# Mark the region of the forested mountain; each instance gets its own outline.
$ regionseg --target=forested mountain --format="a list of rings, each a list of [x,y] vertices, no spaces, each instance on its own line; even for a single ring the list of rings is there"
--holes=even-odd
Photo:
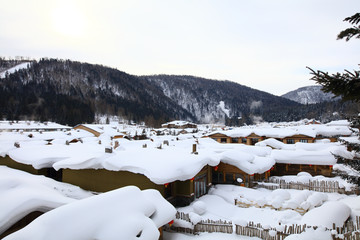
[[[28,119],[45,121],[50,120],[65,124],[73,125],[85,122],[93,122],[96,114],[116,115],[124,119],[131,120],[138,122],[143,121],[148,124],[154,126],[173,119],[181,119],[204,123],[225,122],[230,125],[248,124],[257,120],[274,121],[285,121],[298,120],[305,117],[311,117],[318,112],[329,115],[340,107],[332,107],[321,105],[306,108],[301,104],[238,84],[230,81],[219,81],[189,76],[158,75],[152,76],[135,76],[112,68],[67,60],[49,59],[42,59],[38,61],[32,61],[26,66],[1,75],[0,80],[0,117],[7,119]],[[5,59],[0,59],[0,70],[8,69],[19,63],[9,64]]]
[[[293,91],[291,91],[281,96],[283,97],[296,102],[303,104],[311,104],[320,103],[328,101],[340,100],[338,99],[340,98],[334,99],[334,95],[331,93],[326,93],[322,91],[322,86],[316,85],[312,86],[308,86],[299,88]]]

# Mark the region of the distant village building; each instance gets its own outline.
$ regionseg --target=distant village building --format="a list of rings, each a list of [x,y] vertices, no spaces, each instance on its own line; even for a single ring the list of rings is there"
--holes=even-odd
[[[78,124],[72,129],[78,130],[76,129],[81,129],[89,132],[93,134],[94,134],[94,136],[98,137],[103,134],[104,135],[106,135],[114,139],[121,138],[122,138],[126,136],[124,132],[120,132],[117,128],[118,127],[114,126],[103,124],[105,125],[97,124]]]
[[[10,132],[14,131],[31,132],[35,131],[39,132],[58,131],[62,131],[69,130],[72,128],[71,127],[51,122],[45,122],[25,121],[0,121],[0,132]]]
[[[162,127],[165,128],[175,128],[180,129],[193,128],[197,128],[197,125],[193,123],[185,121],[181,121],[177,120],[179,121],[174,121],[162,124]]]

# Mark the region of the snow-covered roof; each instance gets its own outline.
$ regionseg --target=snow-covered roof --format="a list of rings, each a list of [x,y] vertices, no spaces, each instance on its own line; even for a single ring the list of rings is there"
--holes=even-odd
[[[101,124],[80,124],[85,127],[93,130],[103,135],[110,136],[124,136],[125,134],[121,132],[117,125]]]
[[[187,180],[193,178],[205,165],[216,166],[222,161],[236,166],[240,169],[249,174],[262,173],[270,169],[275,162],[268,157],[270,153],[270,148],[241,145],[224,145],[207,138],[197,140],[193,138],[176,141],[174,137],[159,137],[154,140],[131,141],[124,139],[119,139],[120,146],[114,150],[112,154],[105,153],[105,146],[109,146],[111,142],[102,141],[100,145],[95,137],[88,141],[84,138],[83,143],[74,143],[69,145],[59,142],[54,141],[53,145],[35,144],[30,145],[22,144],[20,148],[13,148],[7,152],[11,158],[20,163],[31,165],[36,169],[52,167],[57,170],[67,168],[72,169],[101,168],[116,171],[128,171],[145,175],[153,182],[157,184],[162,184],[179,180]],[[192,144],[197,144],[197,154],[192,153]],[[166,138],[169,145],[163,143]],[[143,149],[143,145],[148,146]],[[161,149],[157,148],[161,145]]]
[[[186,121],[178,120],[174,120],[176,121],[173,121],[162,124],[162,126],[172,125],[179,126],[179,127],[182,126],[189,124],[196,125],[196,124]]]
[[[4,238],[4,240],[21,239],[30,239],[45,240],[50,239],[54,240],[109,239],[158,239],[160,234],[158,228],[164,225],[175,218],[176,211],[174,207],[162,197],[158,191],[151,189],[142,191],[136,187],[132,186],[128,186],[71,203],[57,208],[39,217],[24,228]]]
[[[347,120],[335,120],[337,121],[332,121],[326,124],[328,126],[344,126],[348,127],[350,126],[350,122]]]
[[[92,196],[93,194],[85,191],[76,186],[64,183],[58,182],[52,179],[41,176],[34,175],[21,171],[9,168],[5,166],[0,166],[0,181],[1,185],[0,190],[0,234],[6,230],[18,221],[30,213],[36,211],[41,211],[43,212],[51,210],[62,205],[67,204],[86,197]]]
[[[14,143],[16,142],[20,144],[22,147],[26,146],[43,145],[48,144],[50,140],[53,144],[65,144],[66,141],[70,141],[74,139],[90,139],[94,135],[84,130],[71,130],[66,132],[60,131],[45,132],[41,133],[39,132],[23,133],[15,132],[17,133],[9,132],[0,132],[0,156],[8,155],[9,150],[15,149]]]
[[[303,135],[309,137],[314,138],[320,135],[325,137],[344,136],[348,136],[352,134],[352,133],[348,126],[342,125],[328,125],[319,124],[315,125],[302,125],[296,126],[282,127],[278,128],[265,126],[266,127],[249,128],[251,127],[245,128],[235,128],[230,130],[220,131],[216,131],[207,135],[209,136],[215,134],[222,134],[232,138],[241,137],[246,137],[252,134],[260,136],[268,137],[273,138],[282,138],[291,137],[297,135]]]
[[[15,121],[17,122],[11,121],[0,121],[0,131],[24,130],[26,131],[33,130],[53,130],[60,129],[58,130],[67,129],[71,129],[71,127],[52,122],[44,122],[24,121]]]
[[[131,141],[124,139],[115,140],[121,145],[110,153],[105,153],[105,147],[115,146],[115,141],[106,135],[95,137],[90,133],[80,129],[68,132],[36,133],[32,133],[32,139],[26,133],[0,133],[0,152],[2,156],[8,155],[17,162],[30,165],[37,169],[45,168],[66,169],[105,169],[115,171],[126,171],[143,174],[156,184],[162,184],[179,180],[187,180],[192,178],[206,165],[215,166],[222,162],[233,165],[249,174],[262,173],[270,169],[276,162],[280,163],[333,165],[337,162],[332,153],[341,154],[348,157],[354,157],[339,143],[297,143],[293,145],[284,144],[274,139],[269,139],[260,142],[253,146],[241,144],[221,144],[209,138],[200,138],[202,133],[194,134],[184,134],[177,136],[152,136],[150,140]],[[226,131],[235,134],[241,132],[245,134],[262,132],[275,133],[276,128],[266,128],[262,130],[245,128]],[[81,142],[65,145],[65,142],[74,139],[81,139]],[[291,131],[280,130],[277,136],[283,136]],[[192,144],[197,144],[197,154],[192,153]],[[14,142],[20,143],[20,148],[15,148]],[[102,130],[107,127],[117,132],[112,126],[106,125]],[[52,137],[51,145],[47,145],[48,139]],[[269,146],[276,148],[274,151]]]
[[[353,153],[347,151],[346,147],[337,143],[299,143],[301,142],[295,144],[293,149],[288,148],[280,150],[272,150],[271,156],[277,163],[296,164],[322,165],[334,165],[337,161],[334,154],[342,156],[348,158],[352,159],[354,157]]]

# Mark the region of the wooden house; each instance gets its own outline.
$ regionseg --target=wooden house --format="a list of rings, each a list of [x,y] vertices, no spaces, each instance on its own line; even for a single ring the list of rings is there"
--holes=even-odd
[[[15,131],[20,132],[41,132],[58,131],[62,131],[69,130],[72,128],[71,127],[51,122],[44,122],[24,121],[0,121],[0,132],[11,132]]]
[[[125,137],[125,134],[117,130],[116,127],[113,127],[109,125],[105,125],[89,124],[77,124],[73,129],[77,130],[79,129],[84,130],[93,134],[94,134],[94,136],[98,137],[102,134],[106,134],[110,136],[112,139],[116,139]]]
[[[307,172],[311,174],[313,176],[322,175],[328,177],[333,177],[333,166],[331,165],[322,165],[304,164],[300,164],[280,163],[276,163],[272,169],[271,172],[271,176],[297,175],[300,172]]]
[[[82,124],[80,124],[76,125],[73,129],[77,130],[79,129],[87,131],[93,134],[95,135],[93,136],[99,137],[101,133],[98,131],[94,130],[94,129]]]
[[[231,143],[232,141],[231,137],[228,136],[222,133],[214,133],[207,136],[208,137],[220,143]]]
[[[283,143],[288,144],[294,144],[298,142],[305,143],[313,143],[315,142],[315,138],[311,137],[313,136],[309,136],[302,134],[298,134],[296,135],[288,136],[282,139]]]
[[[254,133],[252,133],[246,137],[247,142],[245,143],[248,145],[255,145],[256,143],[261,141],[265,139],[265,137],[263,136],[258,135]]]
[[[253,174],[249,174],[241,170],[235,166],[225,163],[221,162],[218,166],[212,168],[212,180],[213,184],[231,184],[243,186],[248,187],[253,187],[254,185],[254,181],[258,181],[266,179],[270,176],[270,171],[266,171],[265,173],[259,174],[257,173]]]
[[[4,157],[0,157],[0,165],[2,165],[15,169],[27,172],[33,174],[37,175],[41,175],[49,177],[55,180],[60,181],[62,180],[62,174],[61,170],[57,171],[55,169],[51,168],[35,169],[33,166],[17,162],[12,159],[7,155]]]
[[[131,185],[138,186],[141,190],[148,189],[157,189],[163,196],[163,197],[176,206],[182,206],[189,205],[194,199],[206,194],[211,184],[211,169],[209,166],[205,166],[202,170],[191,179],[184,181],[176,181],[163,184],[157,184],[153,182],[148,178],[141,174],[134,173],[127,171],[112,171],[104,169],[82,169],[78,170],[70,169],[62,169],[62,180],[64,182],[79,186],[84,189],[97,192],[104,192]]]
[[[180,129],[193,128],[197,128],[197,125],[193,123],[185,121],[173,121],[171,122],[165,123],[161,125],[164,128],[173,128]]]
[[[317,124],[317,125],[321,124],[321,122],[314,119],[309,120],[306,124],[306,125]]]

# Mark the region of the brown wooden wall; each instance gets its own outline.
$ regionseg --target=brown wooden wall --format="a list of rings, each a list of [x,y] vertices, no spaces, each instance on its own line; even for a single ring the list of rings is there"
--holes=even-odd
[[[6,157],[0,157],[0,165],[4,165],[11,168],[21,170],[32,174],[41,175],[47,175],[47,169],[35,169],[33,166],[20,163],[17,162],[12,159],[7,155]]]
[[[67,169],[63,169],[63,182],[65,182],[79,186],[84,189],[97,192],[105,192],[131,185],[138,186],[141,190],[148,189],[157,189],[163,196],[165,185],[158,185],[152,182],[145,176],[141,174],[136,174],[131,172],[125,171],[111,171],[103,169],[85,169],[77,170]]]
[[[74,129],[81,129],[89,132],[92,133],[97,137],[101,136],[100,135],[100,133],[90,128],[86,127],[82,125],[77,125],[79,126],[75,126]]]
[[[312,176],[321,175],[329,177],[333,177],[332,170],[332,166],[326,165],[312,165],[292,164],[288,164],[276,163],[274,167],[271,171],[271,176],[277,176],[292,175],[296,175],[300,172],[307,172],[311,174]]]
[[[213,177],[214,175],[213,182],[215,183],[219,183],[234,184],[242,186],[251,187],[253,186],[253,182],[255,181],[259,181],[265,179],[269,177],[270,173],[268,172],[262,174],[258,174],[250,175],[244,172],[238,168],[232,165],[221,162],[218,166],[216,171],[215,169],[217,168],[213,168]],[[242,183],[238,183],[236,179],[240,177],[243,181]],[[217,175],[219,179],[214,179]],[[219,178],[220,176],[221,178],[220,180]]]

